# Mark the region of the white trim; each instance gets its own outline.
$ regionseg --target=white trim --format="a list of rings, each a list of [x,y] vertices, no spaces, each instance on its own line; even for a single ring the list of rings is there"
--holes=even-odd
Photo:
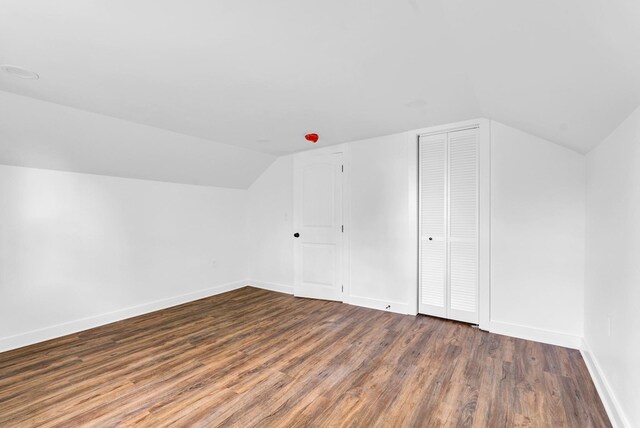
[[[244,287],[248,285],[246,281],[232,282],[197,291],[168,298],[158,300],[110,312],[63,323],[7,337],[0,338],[0,352],[3,352],[90,329],[111,323],[163,309]]]
[[[490,324],[489,332],[509,336],[517,338],[539,342],[575,349],[580,349],[582,345],[583,341],[582,337],[565,333],[548,330],[540,329],[532,327],[492,320]]]
[[[386,311],[401,314],[410,314],[409,304],[395,301],[388,301],[364,297],[356,296],[350,296],[350,304],[356,306]],[[386,306],[390,306],[389,310]]]
[[[592,351],[587,341],[584,339],[581,353],[583,358],[608,415],[611,423],[614,428],[631,428],[631,424],[626,416],[609,383],[595,355]]]
[[[479,251],[478,306],[479,328],[488,332],[491,326],[490,287],[490,186],[490,151],[491,143],[490,120],[483,118],[479,118],[471,120],[412,130],[407,132],[409,198],[409,216],[408,221],[409,233],[416,237],[416,247],[415,256],[410,260],[415,270],[415,293],[411,294],[409,304],[411,308],[409,313],[417,315],[419,302],[418,253],[419,244],[418,221],[418,197],[417,148],[420,135],[441,133],[477,127],[479,131],[479,159],[480,163],[479,172]]]
[[[491,158],[491,121],[482,119],[479,123],[479,192],[478,203],[479,212],[478,235],[479,239],[478,256],[478,292],[479,328],[483,330],[488,331],[490,327],[491,317],[491,280],[490,276],[491,268]]]
[[[341,144],[342,149],[344,170],[342,180],[342,188],[343,205],[342,203],[344,229],[342,242],[343,248],[342,272],[343,298],[343,303],[350,303],[351,284],[350,255],[351,248],[352,204],[351,183],[350,179],[351,171],[351,148],[350,144]]]
[[[361,307],[392,312],[400,314],[410,314],[410,304],[394,301],[388,301],[366,297],[354,296],[349,296],[349,302],[341,302],[343,303]],[[294,295],[294,288],[295,286],[254,280],[248,280],[246,285],[262,289]],[[387,305],[391,305],[391,309],[386,309]]]
[[[477,118],[475,119],[452,123],[430,127],[415,129],[409,131],[409,136],[414,138],[417,144],[417,138],[421,135],[444,133],[477,127],[488,126],[489,124],[489,120],[485,118]]]
[[[408,207],[407,236],[415,236],[414,249],[408,263],[408,267],[413,275],[412,282],[417,285],[412,293],[410,293],[409,306],[409,315],[418,315],[419,295],[419,255],[420,237],[419,228],[418,181],[418,136],[411,132],[407,132],[407,153],[408,163],[407,167],[408,175]]]
[[[266,290],[288,294],[293,295],[294,291],[294,286],[290,285],[275,283],[254,280],[247,281],[248,285],[254,287]]]

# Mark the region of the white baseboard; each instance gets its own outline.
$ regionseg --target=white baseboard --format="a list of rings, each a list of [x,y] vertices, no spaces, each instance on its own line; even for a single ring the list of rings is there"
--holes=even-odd
[[[294,294],[294,287],[291,285],[280,284],[255,280],[248,280],[247,283],[248,285],[267,290],[278,292],[289,294]]]
[[[374,299],[368,297],[350,296],[346,296],[345,303],[356,306],[360,306],[371,309],[378,309],[382,311],[387,311],[405,315],[409,313],[409,305],[406,303]],[[282,293],[293,294],[293,285],[278,284],[272,282],[260,281],[252,279],[247,282],[249,285],[266,290],[275,291]],[[388,310],[387,306],[391,306]]]
[[[211,296],[247,286],[247,281],[238,281],[217,286],[169,298],[154,301],[102,314],[30,331],[12,336],[0,338],[0,352],[11,350],[74,333],[155,311]]]
[[[581,353],[591,376],[611,422],[614,428],[631,428],[631,425],[615,395],[596,357],[593,353],[589,345],[585,340],[582,347]]]
[[[357,306],[387,311],[402,314],[409,314],[409,304],[393,301],[386,301],[377,299],[355,296],[347,296],[345,303]],[[247,280],[248,284],[257,288],[289,294],[294,294],[294,286],[255,280]],[[389,309],[385,308],[389,305]]]
[[[575,349],[580,349],[583,342],[582,337],[569,334],[552,331],[514,324],[492,320],[490,324],[489,332],[523,339]]]
[[[387,311],[402,314],[409,314],[409,307],[408,303],[404,303],[393,301],[388,301],[370,298],[355,296],[349,296],[347,301],[345,303],[358,306],[374,309]]]

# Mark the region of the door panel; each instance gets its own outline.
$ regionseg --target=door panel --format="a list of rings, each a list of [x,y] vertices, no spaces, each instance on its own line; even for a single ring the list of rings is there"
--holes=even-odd
[[[342,153],[321,153],[309,152],[297,155],[295,162],[294,227],[300,236],[294,239],[295,277],[294,292],[296,296],[342,301],[342,214]]]
[[[335,245],[331,244],[317,243],[308,243],[303,241],[301,245],[302,257],[302,280],[304,284],[312,284],[322,286],[331,287],[335,285],[337,268],[336,263],[336,250]]]
[[[335,226],[334,198],[335,188],[335,181],[334,166],[330,163],[308,164],[302,171],[303,190],[302,195],[302,227],[308,227],[329,228]]]
[[[446,269],[445,246],[445,241],[431,241],[424,244],[421,254],[420,262],[422,267],[420,277],[421,281],[420,306],[420,312],[431,315],[443,317],[446,316],[445,297],[446,299],[445,280]]]
[[[450,283],[449,302],[449,318],[474,323],[478,322],[477,298],[478,294],[478,253],[477,249],[478,233],[478,161],[477,149],[478,143],[477,128],[452,132],[448,133],[449,181],[449,279]]]
[[[420,313],[444,317],[446,313],[446,202],[446,134],[432,136],[421,137],[419,142],[420,158],[420,172],[419,193],[421,214],[420,223],[420,271],[421,291],[419,297]]]
[[[450,244],[450,291],[449,318],[472,323],[477,323],[477,248],[475,243],[463,242],[452,242]]]

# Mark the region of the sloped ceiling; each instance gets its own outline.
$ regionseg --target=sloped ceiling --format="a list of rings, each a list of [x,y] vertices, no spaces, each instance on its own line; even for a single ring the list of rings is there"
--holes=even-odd
[[[275,160],[274,156],[239,147],[210,141],[89,112],[12,94],[0,92],[0,163],[11,165],[180,183],[246,189]]]
[[[486,0],[480,1],[442,0],[451,34],[463,48],[469,71],[468,75],[480,104],[483,115],[563,145],[585,154],[600,142],[640,104],[640,2],[636,0],[592,0],[532,1]]]
[[[234,145],[257,164],[247,163],[246,171],[273,159],[259,154],[280,155],[312,147],[301,138],[310,130],[321,134],[320,144],[332,144],[482,116],[492,118],[584,153],[596,145],[640,103],[640,2],[633,0],[600,0],[528,1],[500,0],[335,0],[313,1],[287,0],[99,0],[0,0],[0,63],[21,65],[40,74],[40,80],[28,81],[0,72],[0,90],[178,133],[197,147]],[[48,132],[37,132],[48,119],[47,106],[35,115],[25,101],[1,92],[0,145],[29,140],[41,157]],[[203,148],[174,169],[172,180],[221,183],[225,180],[190,177],[207,150]],[[106,145],[115,154],[94,162],[89,169],[111,170],[126,158],[128,145],[96,139],[94,146]],[[76,139],[88,130],[74,130],[70,117],[81,113],[64,111],[69,121],[58,129],[60,142],[68,131]],[[166,156],[178,155],[185,145],[167,142]],[[141,152],[153,157],[154,139],[150,135]],[[118,137],[126,140],[125,124]],[[237,188],[246,182],[234,178]],[[163,175],[161,162],[156,175]],[[141,155],[135,162],[148,161]]]

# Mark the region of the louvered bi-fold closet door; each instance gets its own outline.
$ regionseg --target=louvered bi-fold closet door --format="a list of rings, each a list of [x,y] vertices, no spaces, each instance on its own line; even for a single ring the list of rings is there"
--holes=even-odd
[[[474,323],[478,322],[478,136],[477,128],[421,137],[419,141],[420,177],[419,187],[420,197],[420,313]]]
[[[419,142],[419,159],[420,180],[419,184],[420,212],[420,278],[419,309],[421,313],[443,317],[447,316],[446,263],[446,245],[447,157],[447,134],[441,134],[430,136],[421,136]]]
[[[477,128],[452,132],[448,133],[449,181],[448,256],[449,301],[448,318],[473,323],[478,323],[478,155],[478,135]]]

